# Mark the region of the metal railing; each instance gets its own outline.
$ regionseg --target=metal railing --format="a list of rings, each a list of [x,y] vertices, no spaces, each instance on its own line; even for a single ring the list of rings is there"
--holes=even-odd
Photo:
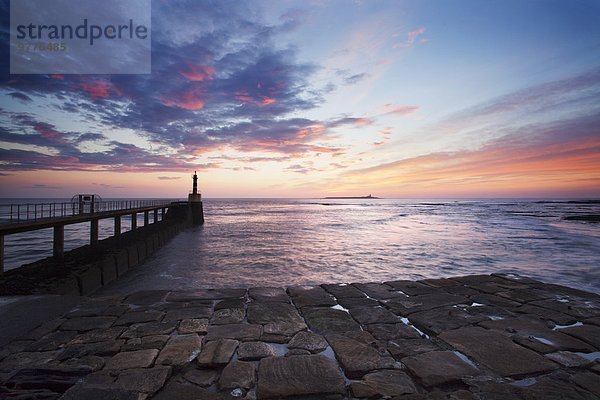
[[[109,211],[121,211],[149,207],[155,207],[166,206],[178,200],[169,200],[162,199],[158,200],[118,200],[98,201],[91,204],[87,203],[84,204],[77,202],[39,203],[11,204],[0,204],[0,223],[13,223],[37,221],[43,219],[66,217],[84,214],[91,214]]]

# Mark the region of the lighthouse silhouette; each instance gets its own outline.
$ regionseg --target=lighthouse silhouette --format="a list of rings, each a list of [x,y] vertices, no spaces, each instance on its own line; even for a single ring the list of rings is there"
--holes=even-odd
[[[204,223],[203,205],[201,195],[198,190],[198,178],[196,170],[193,176],[193,188],[192,192],[188,196],[188,202],[190,206],[192,214],[192,220],[194,225],[200,225]]]

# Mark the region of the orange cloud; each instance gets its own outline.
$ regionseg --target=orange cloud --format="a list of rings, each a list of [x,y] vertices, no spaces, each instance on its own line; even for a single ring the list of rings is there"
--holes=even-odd
[[[201,109],[205,106],[205,101],[201,98],[198,90],[189,90],[176,97],[179,97],[175,100],[171,99],[165,100],[161,103],[166,106],[171,107],[175,106],[184,109],[192,111]]]
[[[276,99],[267,97],[263,97],[263,100],[259,103],[261,106],[265,106],[276,102]]]
[[[379,191],[393,191],[395,195],[433,195],[450,196],[471,195],[476,196],[499,195],[503,193],[507,195],[530,195],[562,191],[578,191],[582,193],[586,191],[600,192],[600,136],[587,135],[572,139],[563,137],[563,131],[526,137],[521,133],[508,136],[492,142],[477,150],[435,153],[399,160],[394,162],[360,170],[350,171],[344,175],[346,185],[366,186]]]
[[[187,69],[179,72],[182,75],[191,81],[200,81],[202,82],[208,80],[212,80],[215,72],[214,68],[208,66],[196,65],[189,65]]]

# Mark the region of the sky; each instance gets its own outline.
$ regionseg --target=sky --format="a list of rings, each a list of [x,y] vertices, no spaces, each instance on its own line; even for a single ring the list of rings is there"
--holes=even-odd
[[[105,198],[124,197],[182,198],[190,191],[193,171],[197,171],[203,197],[319,197],[337,195],[368,195],[404,198],[600,198],[600,2],[593,0],[455,0],[257,1],[152,0],[152,74],[78,75],[57,74],[11,75],[9,67],[9,2],[0,0],[0,197],[68,198],[78,193],[95,193]]]

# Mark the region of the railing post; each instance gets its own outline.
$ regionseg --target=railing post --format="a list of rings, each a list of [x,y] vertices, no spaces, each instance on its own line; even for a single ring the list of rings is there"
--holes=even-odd
[[[64,225],[60,224],[54,226],[53,252],[54,259],[62,260],[64,257]]]
[[[153,212],[154,210],[154,216],[153,223],[159,222],[158,221],[158,209],[154,209]]]
[[[164,206],[161,210],[161,221],[164,220],[165,216],[165,210]]]
[[[121,233],[121,217],[120,215],[116,215],[114,221],[114,236],[118,237]]]
[[[137,227],[137,212],[136,214],[135,212],[131,214],[131,229],[132,231],[136,229]]]
[[[92,219],[91,221],[90,234],[90,245],[95,247],[98,243],[99,235],[99,220],[97,219]]]
[[[4,235],[0,235],[0,276],[2,276],[4,272]]]
[[[144,211],[144,226],[150,225],[149,224],[149,211]]]

